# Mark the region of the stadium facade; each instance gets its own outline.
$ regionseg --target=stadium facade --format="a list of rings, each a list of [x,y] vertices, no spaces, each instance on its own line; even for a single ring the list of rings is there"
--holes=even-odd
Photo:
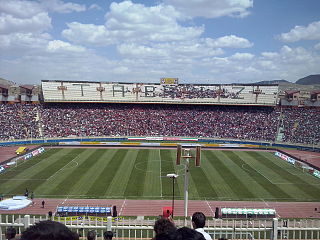
[[[103,82],[76,81],[54,80],[42,80],[41,86],[35,85],[14,85],[10,86],[6,85],[0,85],[0,103],[28,103],[51,102],[89,102],[112,103],[146,103],[181,104],[230,105],[280,106],[295,106],[320,107],[320,90],[307,91],[289,90],[281,91],[278,84],[179,84],[178,79],[174,78],[162,78],[159,83],[139,83]]]

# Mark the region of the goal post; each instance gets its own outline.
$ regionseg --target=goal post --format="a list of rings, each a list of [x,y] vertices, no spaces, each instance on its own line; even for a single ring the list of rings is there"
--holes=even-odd
[[[200,167],[201,163],[201,145],[197,145],[195,148],[195,152],[194,156],[193,153],[192,155],[190,149],[188,148],[183,147],[181,144],[177,144],[177,150],[176,161],[176,165],[180,165],[181,163],[181,158],[186,159],[195,159],[195,165],[196,167]]]

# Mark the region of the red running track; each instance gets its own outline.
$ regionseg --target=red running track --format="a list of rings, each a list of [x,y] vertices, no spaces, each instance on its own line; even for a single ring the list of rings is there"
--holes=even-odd
[[[74,206],[75,205],[102,206],[116,205],[119,216],[158,216],[162,214],[162,207],[167,206],[172,206],[172,200],[124,200],[102,199],[66,199],[35,199],[35,204],[21,210],[9,211],[0,210],[0,214],[4,214],[8,213],[13,214],[46,214],[50,211],[55,212],[58,205]],[[320,218],[320,202],[257,202],[235,201],[199,201],[189,200],[188,215],[191,216],[194,212],[199,211],[203,212],[207,216],[213,217],[216,207],[257,208],[271,208],[276,210],[278,217],[285,218]],[[174,216],[184,216],[184,204],[183,200],[176,200],[175,203]],[[43,209],[41,205],[42,200],[45,200],[45,206]]]

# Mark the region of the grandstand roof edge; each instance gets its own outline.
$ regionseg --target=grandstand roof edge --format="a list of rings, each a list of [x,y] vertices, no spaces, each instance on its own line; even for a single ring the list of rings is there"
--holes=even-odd
[[[55,103],[77,103],[75,104],[81,103],[110,104],[152,104],[159,105],[157,104],[170,105],[194,105],[213,106],[244,106],[263,107],[277,107],[277,105],[275,104],[264,104],[266,105],[260,104],[222,104],[224,103],[217,104],[209,103],[211,104],[201,103],[183,103],[159,102],[121,102],[101,101],[61,101],[55,100],[57,101],[48,100],[46,100],[42,103],[50,103],[48,104]]]
[[[105,81],[93,81],[75,80],[41,80],[41,82],[58,82],[85,83],[111,83],[130,84],[155,84],[160,85],[160,83],[150,82],[146,83],[142,82],[119,82],[109,81],[111,82]],[[221,85],[228,86],[235,86],[233,85],[240,86],[279,86],[279,84],[267,84],[249,83],[232,83],[226,84],[220,83],[222,84],[216,84],[192,83],[181,83],[178,85],[188,85],[207,86],[217,86]]]

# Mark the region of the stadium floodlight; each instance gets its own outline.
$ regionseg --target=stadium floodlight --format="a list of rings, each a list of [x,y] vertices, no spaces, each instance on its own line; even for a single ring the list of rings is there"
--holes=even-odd
[[[180,175],[178,175],[174,173],[170,174],[165,175],[170,178],[176,178]]]
[[[174,187],[175,179],[180,175],[178,175],[174,173],[170,173],[172,174],[167,174],[166,177],[171,178],[172,178],[172,219],[174,215],[174,200],[175,194]]]

